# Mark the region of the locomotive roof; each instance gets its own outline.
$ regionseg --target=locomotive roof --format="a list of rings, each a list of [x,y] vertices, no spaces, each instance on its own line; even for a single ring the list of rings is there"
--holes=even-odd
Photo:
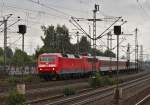
[[[60,57],[75,58],[81,58],[81,56],[79,55],[72,54],[68,54],[56,53],[44,53],[40,55],[42,55],[48,56],[49,55],[54,55]]]
[[[73,54],[69,54],[55,53],[44,53],[40,55],[55,55],[59,57],[63,57],[72,58],[83,58],[84,57],[89,58],[93,58],[93,56],[84,56]],[[99,60],[111,61],[110,60],[110,57],[98,56],[97,56],[95,57]],[[117,61],[117,58],[113,58],[112,56],[111,60],[112,58],[112,61]],[[124,61],[124,62],[128,60],[124,59],[119,59],[119,61]],[[133,62],[132,60],[131,62]]]

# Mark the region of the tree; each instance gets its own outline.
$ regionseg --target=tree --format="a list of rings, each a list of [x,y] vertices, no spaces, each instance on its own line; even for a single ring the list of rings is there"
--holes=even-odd
[[[17,49],[16,49],[13,57],[12,58],[12,62],[14,65],[14,66],[19,68],[22,74],[22,83],[23,81],[24,70],[26,70],[24,68],[25,66],[31,64],[32,62],[32,61],[29,56],[28,56],[26,52],[21,51],[23,50]]]
[[[0,56],[0,64],[3,64],[4,63],[4,59],[3,56]]]
[[[104,56],[109,57],[116,57],[115,53],[111,52],[113,51],[107,50],[104,52]]]
[[[53,27],[52,25],[47,27],[43,26],[41,28],[44,33],[44,37],[41,36],[41,39],[43,42],[44,43],[43,48],[48,48],[52,49],[54,46],[54,38],[55,34],[54,25]]]
[[[56,30],[56,34],[57,46],[56,47],[58,48],[57,51],[58,52],[64,53],[69,51],[71,46],[69,34],[69,32],[66,26],[64,24],[63,26],[57,25]]]
[[[90,49],[90,43],[87,39],[87,37],[83,36],[82,36],[80,41],[79,44],[79,51],[82,53],[88,53]]]
[[[70,50],[71,45],[69,36],[69,32],[65,25],[62,26],[58,25],[57,26],[55,29],[54,26],[53,27],[52,25],[47,27],[43,26],[41,27],[44,33],[44,37],[41,37],[42,40],[44,45],[43,45],[41,49],[37,49],[37,51],[43,52],[41,51],[56,52],[63,52],[61,53],[66,52],[69,50]]]
[[[90,51],[90,52],[93,57],[95,51],[96,56],[104,56],[104,53],[99,50],[95,49],[92,48]]]
[[[0,49],[0,56],[3,56],[3,50],[1,46]]]
[[[10,47],[6,47],[6,55],[9,59],[10,58],[13,56],[13,52],[11,48]]]
[[[27,54],[28,53],[21,51],[23,50],[17,49],[16,49],[13,57],[12,58],[13,65],[14,63],[15,65],[20,67],[24,65],[26,65],[30,63],[31,63],[31,59],[30,58]]]
[[[47,50],[44,46],[43,48],[37,47],[37,49],[35,51],[35,57],[37,58],[40,54],[45,53],[54,53],[56,51],[53,49],[47,48]]]

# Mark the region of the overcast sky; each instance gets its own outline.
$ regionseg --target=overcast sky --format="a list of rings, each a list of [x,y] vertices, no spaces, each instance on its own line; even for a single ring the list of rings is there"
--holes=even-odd
[[[70,32],[74,32],[75,27],[69,22],[70,17],[73,16],[79,18],[92,18],[93,15],[92,12],[95,3],[100,5],[100,10],[97,14],[97,18],[103,18],[107,16],[112,16],[117,17],[122,16],[123,19],[128,21],[122,28],[123,32],[127,34],[134,34],[134,31],[136,27],[139,29],[138,34],[139,44],[143,44],[145,51],[144,53],[149,53],[150,48],[149,44],[150,38],[149,34],[150,32],[150,1],[148,0],[0,0],[0,20],[2,20],[2,17],[8,14],[13,14],[13,16],[9,19],[8,24],[9,25],[17,20],[17,16],[20,16],[22,20],[13,26],[9,28],[8,33],[8,45],[12,48],[17,48],[15,47],[21,48],[21,35],[20,35],[16,33],[13,33],[17,31],[17,25],[22,24],[26,24],[27,26],[27,32],[25,36],[25,51],[29,54],[33,54],[37,46],[42,46],[43,44],[40,38],[43,34],[41,30],[41,25],[55,25],[59,24],[63,25],[64,24],[68,27]],[[98,35],[104,31],[111,23],[112,25],[112,21],[106,20],[108,21],[98,22],[97,25],[97,35]],[[134,46],[134,39],[135,35],[132,36],[127,36],[125,42],[121,44],[123,45],[127,45],[127,42]],[[81,22],[80,23],[84,29],[88,32],[88,24],[89,26],[90,24],[92,28],[92,23],[86,22]],[[106,37],[102,38],[104,39],[98,41],[97,43],[101,45],[106,45],[106,40],[105,42]],[[3,33],[1,32],[0,35],[0,46],[3,47]],[[76,37],[72,36],[72,42],[75,43],[76,41]],[[2,30],[3,26],[0,26],[1,31]],[[116,42],[113,42],[114,47]],[[120,50],[126,50],[122,48],[121,48]],[[126,54],[122,52],[121,54]]]

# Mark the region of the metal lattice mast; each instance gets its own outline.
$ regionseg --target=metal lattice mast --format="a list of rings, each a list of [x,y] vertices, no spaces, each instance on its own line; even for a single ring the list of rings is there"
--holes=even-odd
[[[112,51],[112,42],[113,38],[112,40],[112,35],[110,31],[110,51]],[[112,57],[110,57],[110,64],[112,60]],[[112,66],[111,69],[112,71]],[[111,67],[111,64],[110,65]]]
[[[77,53],[78,55],[80,51],[79,40],[79,34],[78,30],[76,34],[77,38]]]
[[[140,68],[142,68],[143,64],[143,46],[141,44],[140,49]]]
[[[137,33],[138,29],[136,27],[135,32],[135,60],[136,66],[136,70],[138,70],[138,46]]]
[[[89,24],[89,32],[90,38],[91,36],[91,26]],[[91,38],[90,39],[89,37],[90,43],[90,47],[92,47],[91,40]]]
[[[110,31],[108,34],[108,50],[111,51],[112,51],[112,42],[113,38],[112,40],[112,35]],[[110,56],[110,61],[109,65],[110,77],[112,74],[112,56]]]
[[[110,40],[110,33],[107,33],[107,50],[110,50],[110,42],[109,44]]]
[[[4,24],[4,71],[6,71],[6,54],[7,42],[7,21],[8,21],[4,16],[3,20]]]
[[[93,71],[96,71],[96,37],[97,39],[96,34],[96,12],[99,11],[99,5],[96,5],[95,3],[95,9],[93,11],[93,59],[94,57],[93,66]]]
[[[6,61],[7,63],[6,59],[6,55],[7,41],[7,25],[8,19],[13,15],[11,14],[7,15],[9,16],[3,17],[4,31],[3,29],[4,33],[4,71],[6,71]]]
[[[130,44],[128,42],[127,53],[127,69],[130,69]]]

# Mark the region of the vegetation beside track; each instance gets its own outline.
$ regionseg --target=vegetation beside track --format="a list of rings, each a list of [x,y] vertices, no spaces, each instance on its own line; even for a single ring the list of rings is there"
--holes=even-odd
[[[89,86],[90,87],[94,88],[108,86],[116,84],[116,81],[114,79],[110,78],[107,76],[102,76],[98,73],[97,72],[94,76],[90,77],[89,78],[88,82]],[[63,89],[63,93],[66,97],[67,96],[73,95],[77,93],[77,89],[76,89],[72,87],[66,87]]]
[[[24,103],[26,100],[25,96],[21,94],[19,94],[15,89],[11,91],[10,90],[9,96],[7,98],[7,103],[6,101],[7,105],[24,105]]]
[[[107,76],[102,76],[98,73],[96,73],[95,76],[90,77],[89,80],[89,85],[94,88],[96,87],[103,86],[112,85],[116,84],[116,81],[114,79]]]

